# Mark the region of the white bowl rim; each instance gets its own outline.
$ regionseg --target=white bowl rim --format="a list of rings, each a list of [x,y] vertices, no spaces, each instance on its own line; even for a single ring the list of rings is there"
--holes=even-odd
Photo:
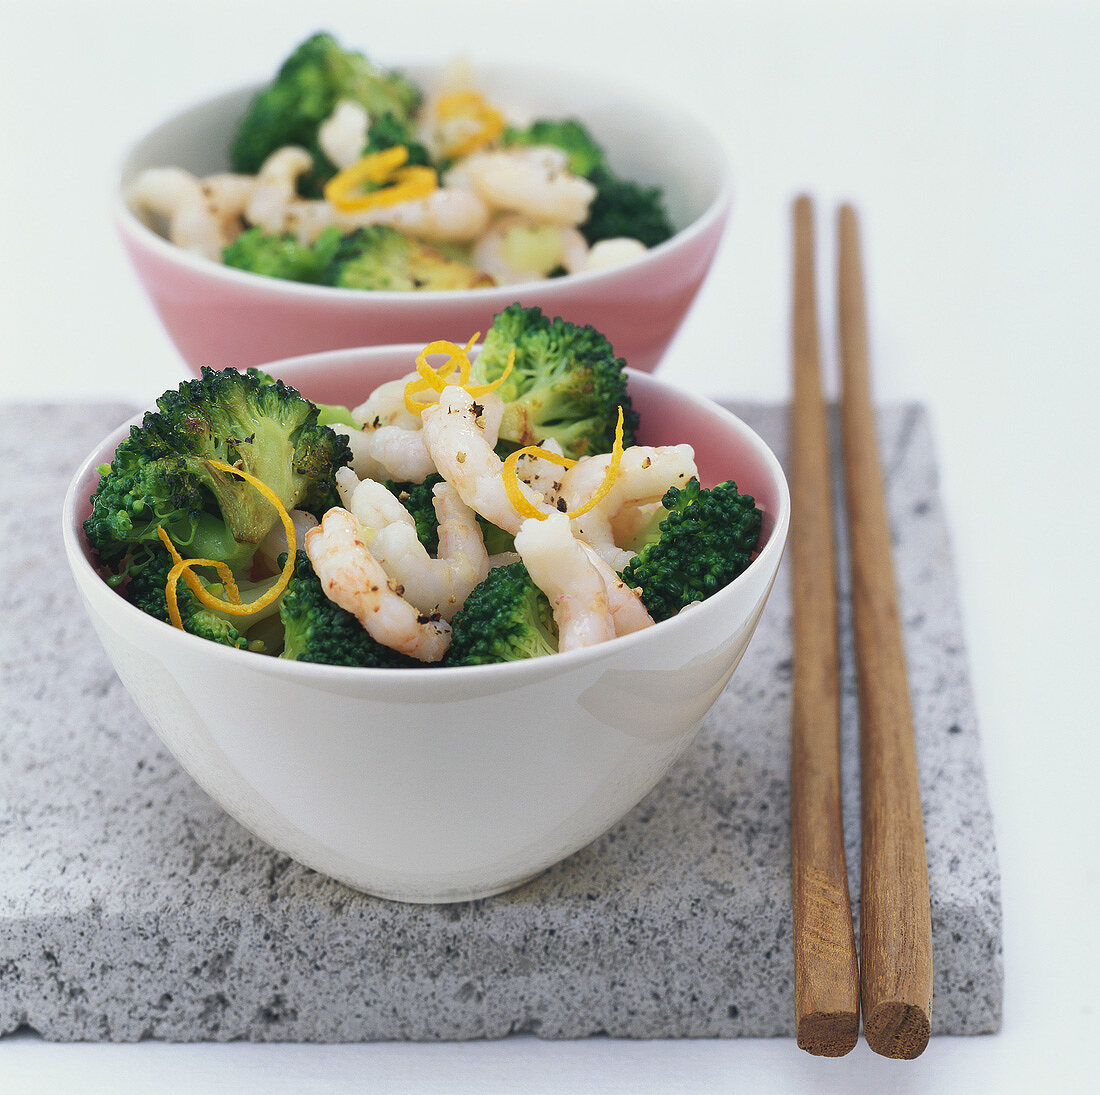
[[[646,642],[650,628],[577,650],[517,661],[470,666],[441,666],[401,669],[340,666],[295,661],[219,644],[173,627],[142,611],[107,586],[83,552],[81,526],[76,522],[77,487],[91,468],[102,463],[108,443],[118,444],[127,435],[130,425],[139,424],[147,410],[142,410],[105,436],[80,463],[67,488],[62,510],[62,531],[70,565],[80,567],[87,577],[103,584],[118,601],[120,607],[138,627],[170,628],[176,639],[216,659],[248,657],[254,660],[251,667],[319,686],[354,681],[405,681],[419,689],[431,682],[456,684],[467,679],[481,681],[486,687],[505,686],[508,682],[559,668],[563,672],[585,661],[595,661]],[[700,409],[717,414],[740,432],[768,469],[779,491],[779,504],[768,543],[742,574],[703,602],[655,625],[667,633],[671,627],[690,627],[694,612],[721,611],[755,568],[778,566],[784,548],[790,519],[790,494],[781,464],[768,445],[743,420],[714,401],[679,388],[646,373],[627,368],[629,380],[674,390]],[[266,363],[264,370],[277,374],[280,368],[336,364],[363,358],[407,353],[412,360],[422,347],[418,342],[315,352]]]
[[[318,300],[371,301],[390,303],[423,300],[439,303],[454,300],[481,300],[494,295],[510,295],[536,287],[540,293],[552,292],[562,285],[597,285],[627,270],[635,270],[694,240],[727,214],[732,202],[731,167],[723,146],[706,123],[683,107],[683,113],[709,139],[721,171],[715,196],[703,212],[686,226],[638,258],[622,266],[565,275],[561,278],[537,280],[506,285],[456,290],[422,290],[415,292],[388,290],[366,290],[316,285],[261,275],[225,266],[175,245],[146,225],[133,211],[126,199],[123,185],[126,167],[138,147],[157,131],[169,127],[191,113],[265,86],[271,81],[258,81],[225,90],[177,111],[130,143],[115,171],[114,218],[118,229],[166,260],[242,287],[262,288]],[[479,66],[486,71],[524,71],[541,75],[569,75],[569,69],[540,66],[519,66],[488,62]],[[658,100],[636,89],[584,73],[585,79],[629,92],[642,107]],[[398,71],[417,66],[416,62],[392,66]]]

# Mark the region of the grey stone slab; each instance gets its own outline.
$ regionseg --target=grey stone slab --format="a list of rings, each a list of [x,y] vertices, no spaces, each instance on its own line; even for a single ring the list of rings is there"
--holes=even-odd
[[[117,681],[85,617],[63,562],[57,515],[65,483],[81,456],[129,411],[118,405],[5,407],[0,416],[6,475],[0,489],[2,695],[0,721],[0,1033],[26,1025],[50,1039],[296,1040],[461,1039],[529,1032],[548,1038],[790,1035],[794,1024],[788,826],[789,584],[784,571],[745,660],[691,748],[657,789],[605,837],[508,895],[455,906],[406,906],[361,895],[269,849],[220,811],[164,751]],[[929,423],[921,407],[884,411],[881,420],[917,730],[933,901],[936,1033],[971,1034],[998,1029],[1002,986],[999,877]],[[846,811],[853,898],[858,896],[858,798],[851,657],[847,652],[844,690]],[[784,455],[785,412],[776,406],[735,407]]]

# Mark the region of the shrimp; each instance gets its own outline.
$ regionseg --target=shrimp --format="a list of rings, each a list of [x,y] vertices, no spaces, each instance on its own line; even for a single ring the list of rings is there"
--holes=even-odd
[[[568,517],[554,511],[546,519],[528,518],[523,520],[515,536],[516,547],[533,581],[548,596],[559,631],[559,652],[596,644],[615,637],[615,627],[609,604],[607,586],[603,576],[587,555],[583,546],[572,534]]]
[[[273,570],[279,570],[278,559],[279,555],[290,550],[285,530],[281,522],[276,523],[257,549],[257,557],[267,562]],[[304,510],[292,509],[289,514],[295,529],[297,544],[301,544],[306,533],[318,524],[317,518]]]
[[[504,404],[493,392],[475,398],[458,385],[447,385],[441,394],[438,403],[427,407],[422,414],[422,433],[427,450],[437,470],[457,491],[463,502],[483,517],[508,532],[516,534],[523,520],[507,496],[502,475],[503,463],[493,450],[496,441],[493,423],[498,427]],[[531,488],[521,483],[520,489],[531,503],[547,513],[556,512]]]
[[[445,186],[421,198],[388,206],[378,207],[358,213],[336,214],[336,222],[348,228],[376,225],[384,225],[428,242],[448,242],[463,243],[472,241],[484,234],[490,220],[490,211],[484,200],[477,194],[468,190]]]
[[[261,226],[267,233],[278,233],[286,230],[289,207],[297,201],[297,178],[311,168],[313,163],[310,153],[298,146],[286,146],[271,153],[263,163],[256,178],[255,188],[244,213],[251,224]]]
[[[318,130],[318,143],[328,160],[339,169],[344,169],[359,161],[367,144],[370,119],[366,109],[358,102],[347,98],[338,102],[331,115],[322,122]]]
[[[364,402],[352,410],[353,421],[362,428],[378,429],[383,426],[396,425],[408,429],[418,429],[420,425],[420,418],[408,411],[405,402],[405,389],[409,382],[419,379],[419,374],[414,371],[396,380],[385,382],[374,389]]]
[[[353,454],[352,467],[359,478],[419,483],[438,470],[435,458],[427,447],[427,438],[421,426],[421,420],[403,410],[412,424],[411,429],[404,422],[374,427],[373,422],[381,419],[380,415],[360,429],[347,424],[332,424],[330,428],[346,437]],[[476,424],[481,439],[491,452],[497,441],[503,413],[503,403],[496,396],[479,400]],[[396,400],[395,392],[386,397]]]
[[[421,613],[398,593],[399,585],[391,580],[366,547],[358,521],[345,509],[334,507],[325,514],[320,525],[306,534],[304,547],[327,598],[354,615],[375,641],[424,662],[438,662],[450,645],[451,625],[435,616]]]
[[[448,622],[463,604],[469,594],[488,574],[490,567],[481,532],[474,513],[462,502],[454,488],[445,483],[436,484],[433,500],[439,527],[438,558],[432,558],[418,538],[415,521],[398,499],[382,484],[369,479],[356,484],[348,502],[345,477],[340,483],[341,495],[369,537],[371,553],[387,574],[402,587],[403,597],[423,612],[437,612]]]
[[[626,635],[652,625],[654,621],[641,599],[639,590],[631,587],[588,545],[581,541],[581,545],[587,557],[603,578],[607,589],[609,606],[613,621],[616,636]]]
[[[674,446],[633,446],[624,450],[619,471],[607,495],[591,510],[573,519],[573,528],[576,535],[594,548],[598,555],[616,571],[621,571],[635,554],[616,546],[612,520],[623,508],[659,501],[671,486],[682,486],[697,473],[692,446],[683,444]],[[582,459],[562,476],[561,497],[569,509],[577,508],[593,495],[603,480],[611,458],[609,453]]]
[[[564,151],[546,146],[526,147],[475,153],[462,160],[445,178],[448,185],[467,185],[493,208],[525,214],[541,222],[574,227],[587,220],[589,207],[596,193],[596,187],[586,179],[570,174],[567,169],[568,157]]]
[[[546,278],[554,269],[563,268],[570,274],[584,269],[589,250],[584,236],[575,228],[552,224],[542,224],[531,217],[512,213],[498,217],[474,245],[470,256],[474,265],[492,276],[499,286]]]
[[[622,237],[601,240],[594,244],[585,256],[581,269],[588,271],[614,268],[636,260],[646,253],[647,248],[641,241],[631,238]]]
[[[167,223],[167,237],[173,244],[220,262],[222,251],[240,232],[242,215],[256,183],[251,177],[224,173],[201,179],[179,168],[154,168],[142,172],[129,189],[128,199],[136,209],[164,219]]]
[[[563,470],[561,466],[530,453],[524,453],[518,459],[516,469],[518,478],[536,491],[542,494],[546,502],[553,504],[562,487],[561,478]],[[549,438],[540,443],[540,447],[559,456],[563,455],[562,445],[553,438]]]
[[[363,429],[344,423],[332,423],[329,428],[347,439],[352,455],[351,466],[357,477],[381,480],[391,479],[402,482],[420,483],[437,469],[426,447],[422,430],[404,428],[400,426],[384,426],[375,430]]]
[[[302,243],[310,243],[327,227],[335,225],[346,231],[379,225],[391,227],[405,234],[432,243],[448,242],[463,243],[475,240],[484,233],[489,222],[490,212],[484,201],[471,191],[454,188],[442,187],[419,199],[357,211],[340,211],[327,201],[298,199],[284,203],[282,230],[292,231]]]

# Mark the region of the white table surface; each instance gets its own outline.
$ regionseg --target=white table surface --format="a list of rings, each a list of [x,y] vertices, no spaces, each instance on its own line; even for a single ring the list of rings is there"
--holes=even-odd
[[[5,203],[0,283],[1,399],[151,398],[183,377],[184,369],[127,268],[106,213],[120,149],[163,116],[224,87],[263,77],[308,32],[326,26],[383,62],[454,55],[569,63],[695,103],[725,138],[737,175],[736,209],[714,271],[663,368],[663,376],[705,394],[781,399],[788,394],[789,199],[805,187],[819,198],[823,280],[831,275],[832,205],[848,197],[862,210],[876,391],[882,402],[916,398],[930,405],[938,440],[1003,872],[1006,986],[1004,1031],[995,1037],[936,1039],[916,1063],[885,1062],[861,1046],[842,1061],[814,1060],[785,1040],[542,1043],[532,1038],[444,1045],[49,1045],[28,1034],[0,1040],[0,1087],[6,1092],[424,1092],[610,1092],[1087,1090],[1098,1037],[1097,707],[1092,685],[1100,659],[1098,632],[1097,410],[1100,343],[1100,8],[1083,4],[763,4],[497,0],[491,2],[313,3],[152,3],[6,0],[0,9],[0,191]],[[834,322],[823,313],[831,366]]]

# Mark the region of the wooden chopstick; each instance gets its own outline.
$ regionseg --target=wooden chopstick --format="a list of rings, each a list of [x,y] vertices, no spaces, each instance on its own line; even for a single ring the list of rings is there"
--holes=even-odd
[[[859,977],[845,858],[841,807],[839,720],[839,657],[829,432],[821,379],[814,267],[813,208],[805,195],[794,203],[794,265],[792,307],[793,395],[790,444],[792,516],[790,536],[793,580],[793,680],[791,773],[792,878],[795,973],[796,1036],[799,1047],[815,1055],[842,1056],[855,1046],[859,1031]]]
[[[912,716],[885,498],[870,391],[862,265],[856,212],[846,204],[838,214],[839,255],[838,288],[842,387],[841,427],[850,548],[853,621],[859,689],[862,817],[860,952],[862,1005],[865,1038],[873,1050],[888,1057],[911,1059],[923,1052],[930,1035],[932,972],[930,898]]]

